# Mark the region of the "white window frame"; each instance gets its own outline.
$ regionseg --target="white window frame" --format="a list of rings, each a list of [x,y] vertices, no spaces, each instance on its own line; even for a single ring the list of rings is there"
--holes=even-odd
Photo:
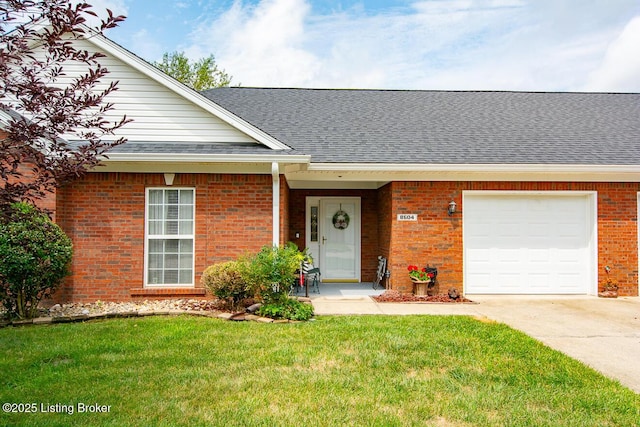
[[[144,234],[145,238],[144,245],[144,287],[149,288],[195,288],[195,248],[196,244],[195,240],[196,218],[196,189],[193,187],[170,187],[147,187],[145,193],[145,214],[144,225],[145,229]],[[168,191],[175,190],[180,191],[189,190],[193,192],[193,197],[192,224],[191,234],[150,234],[150,220],[149,216],[150,200],[150,193],[157,190]],[[191,267],[191,283],[149,283],[150,240],[192,240],[192,254]],[[163,265],[163,270],[167,269]]]

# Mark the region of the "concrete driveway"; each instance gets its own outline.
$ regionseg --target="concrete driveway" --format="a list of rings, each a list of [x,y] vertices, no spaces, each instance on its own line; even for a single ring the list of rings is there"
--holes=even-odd
[[[367,295],[344,295],[340,296],[318,296],[312,299],[316,314],[379,314],[396,315],[419,314],[433,315],[456,314],[483,317],[504,323],[586,364],[640,394],[640,297],[626,297],[614,299],[606,299],[589,296],[475,296],[469,297],[477,304],[412,304],[376,303]]]

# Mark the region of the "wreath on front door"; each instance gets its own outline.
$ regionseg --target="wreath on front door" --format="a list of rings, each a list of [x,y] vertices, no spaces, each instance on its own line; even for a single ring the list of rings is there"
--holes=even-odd
[[[349,224],[350,220],[349,214],[341,209],[334,214],[332,221],[333,225],[336,229],[343,230],[347,228]]]

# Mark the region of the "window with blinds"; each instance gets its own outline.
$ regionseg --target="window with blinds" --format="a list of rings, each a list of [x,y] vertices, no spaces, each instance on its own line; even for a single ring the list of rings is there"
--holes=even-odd
[[[195,188],[151,188],[147,190],[146,215],[146,278],[145,282],[147,286],[194,286],[194,248]]]

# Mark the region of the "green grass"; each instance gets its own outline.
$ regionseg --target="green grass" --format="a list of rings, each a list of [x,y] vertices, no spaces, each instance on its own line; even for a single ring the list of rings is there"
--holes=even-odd
[[[569,358],[504,325],[481,322],[467,317],[403,316],[358,316],[350,317],[320,317],[317,321],[295,324],[265,324],[194,317],[154,317],[108,320],[99,322],[1,329],[0,334],[0,402],[37,403],[38,413],[0,413],[0,425],[71,426],[75,425],[152,426],[270,426],[330,425],[395,426],[422,425],[445,426],[637,426],[640,421],[640,396]],[[111,405],[109,413],[77,413],[78,403]],[[40,413],[40,404],[73,406],[74,413]]]

